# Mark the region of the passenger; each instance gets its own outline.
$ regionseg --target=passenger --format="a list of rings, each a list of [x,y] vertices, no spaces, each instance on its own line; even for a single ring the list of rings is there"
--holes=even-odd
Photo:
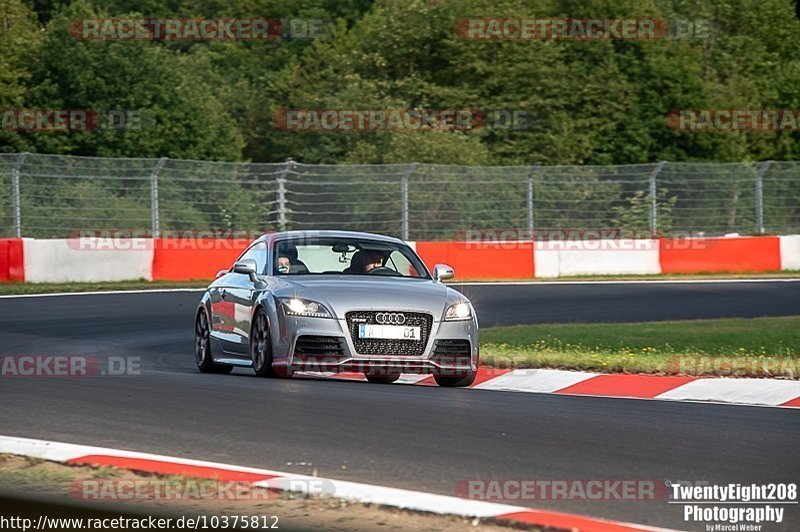
[[[291,270],[285,273],[298,274],[310,273],[304,262],[298,259],[298,251],[296,247],[291,246],[283,247],[282,245],[278,252],[279,260],[280,262],[280,258],[285,258],[288,260]],[[276,262],[276,270],[278,265]]]
[[[279,274],[287,274],[291,273],[291,262],[289,258],[290,257],[282,256],[278,258],[276,268]]]

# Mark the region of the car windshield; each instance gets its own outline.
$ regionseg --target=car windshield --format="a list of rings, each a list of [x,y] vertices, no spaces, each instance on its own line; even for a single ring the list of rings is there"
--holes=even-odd
[[[429,273],[417,255],[405,244],[386,241],[352,238],[329,238],[322,237],[282,240],[275,243],[273,249],[273,275],[302,275],[325,274],[406,277],[430,279]]]

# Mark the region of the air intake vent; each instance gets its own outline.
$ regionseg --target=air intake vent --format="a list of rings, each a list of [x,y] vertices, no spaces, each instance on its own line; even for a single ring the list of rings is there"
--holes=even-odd
[[[304,357],[326,357],[335,356],[339,357],[344,356],[343,338],[326,336],[317,336],[305,335],[298,338],[295,345],[294,355]]]

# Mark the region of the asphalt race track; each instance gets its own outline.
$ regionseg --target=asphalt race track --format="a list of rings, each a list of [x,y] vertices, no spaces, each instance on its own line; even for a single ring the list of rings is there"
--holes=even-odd
[[[192,322],[199,291],[16,298],[0,298],[0,355],[72,355],[141,357],[141,374],[125,376],[0,378],[0,434],[120,448],[309,474],[453,495],[459,479],[627,479],[751,483],[797,482],[800,477],[800,414],[797,410],[513,393],[306,379],[265,380],[239,369],[229,376],[199,374],[194,368]],[[800,314],[800,282],[763,283],[468,285],[461,288],[472,297],[483,324],[573,321],[624,321],[708,317]],[[517,504],[681,529],[692,528],[683,521],[680,507],[661,501],[508,501]],[[784,524],[769,530],[800,529],[800,509],[787,506]]]

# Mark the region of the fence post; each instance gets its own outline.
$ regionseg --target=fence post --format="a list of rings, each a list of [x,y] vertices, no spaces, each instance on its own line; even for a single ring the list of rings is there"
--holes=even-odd
[[[526,178],[527,185],[526,194],[526,202],[527,224],[528,235],[532,242],[534,238],[534,190],[533,186],[534,184],[533,177],[542,164],[538,163],[532,166]]]
[[[168,158],[166,157],[161,157],[157,162],[152,171],[150,176],[151,188],[151,224],[152,238],[158,238],[160,234],[159,197],[158,192],[158,177],[159,173],[165,164]]]
[[[763,190],[763,177],[773,163],[771,159],[760,164],[756,173],[755,188],[756,230],[758,234],[764,234],[765,230],[764,225]]]
[[[295,162],[289,157],[285,162],[285,166],[277,178],[277,190],[278,224],[281,231],[285,231],[288,224],[288,215],[286,195],[286,177],[291,170]]]
[[[401,239],[405,241],[409,241],[409,179],[419,163],[415,162],[410,164],[409,164],[401,179],[401,204],[402,216]]]
[[[15,238],[22,238],[21,225],[21,208],[20,185],[20,170],[22,165],[28,156],[28,152],[23,152],[19,157],[12,170],[12,198],[13,220]]]
[[[649,194],[651,200],[649,222],[649,228],[651,237],[655,237],[657,233],[657,209],[658,205],[657,196],[657,177],[665,166],[666,161],[660,161],[649,175]]]

